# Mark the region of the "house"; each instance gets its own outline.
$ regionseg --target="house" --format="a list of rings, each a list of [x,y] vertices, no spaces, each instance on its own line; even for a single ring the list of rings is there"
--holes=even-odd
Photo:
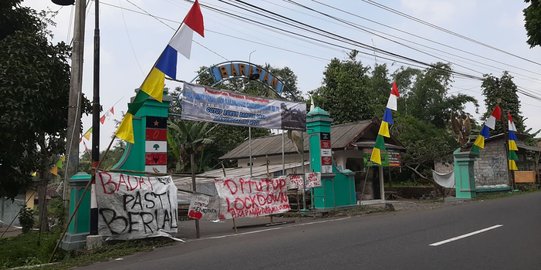
[[[519,170],[513,172],[508,169],[508,140],[506,134],[501,133],[493,136],[486,140],[484,149],[481,150],[479,156],[474,163],[474,167],[475,187],[477,192],[510,190],[517,183],[536,183],[539,173],[539,157],[541,153],[541,148],[538,146],[530,146],[525,143],[526,136],[521,134],[516,134],[519,140],[516,142],[518,150],[517,154],[520,159],[516,162]],[[452,171],[454,167],[452,163],[439,162],[435,164],[435,170],[442,173]]]
[[[349,169],[355,173],[355,185],[358,200],[377,199],[384,199],[383,178],[378,175],[384,170],[379,170],[369,162],[370,156],[379,129],[380,121],[375,119],[335,125],[331,129],[331,145],[334,165],[341,169]],[[266,171],[274,177],[284,174],[297,173],[302,173],[301,163],[304,161],[306,172],[310,171],[309,163],[310,157],[307,133],[305,131],[300,137],[299,149],[302,142],[303,154],[298,153],[292,140],[285,134],[278,134],[257,138],[244,142],[224,155],[219,159],[237,161],[238,169],[245,170],[250,169],[250,153],[252,158],[252,171]],[[400,166],[400,155],[405,149],[398,141],[392,138],[385,138],[385,145],[389,155],[384,155],[383,166]]]
[[[525,143],[526,136],[521,134],[517,134],[518,140],[516,143],[519,150],[517,153],[519,159],[516,163],[519,170],[512,173],[508,168],[508,151],[507,138],[506,134],[501,133],[493,136],[485,141],[485,148],[480,151],[480,155],[474,164],[474,171],[476,187],[478,191],[490,190],[495,188],[498,189],[508,189],[513,187],[514,183],[520,183],[535,182],[538,169],[534,157],[538,157],[541,152],[541,148],[534,146],[530,146]]]

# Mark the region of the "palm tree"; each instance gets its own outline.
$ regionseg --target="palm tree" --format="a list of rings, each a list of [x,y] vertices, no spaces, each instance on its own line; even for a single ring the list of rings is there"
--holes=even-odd
[[[206,166],[205,161],[208,159],[205,155],[205,148],[214,143],[214,139],[211,133],[217,125],[205,122],[198,122],[181,120],[179,121],[168,121],[168,128],[167,141],[170,149],[170,153],[175,161],[175,172],[190,172],[193,165],[195,166],[196,171],[200,172],[204,170]],[[199,158],[197,164],[191,164],[190,158],[191,154]]]

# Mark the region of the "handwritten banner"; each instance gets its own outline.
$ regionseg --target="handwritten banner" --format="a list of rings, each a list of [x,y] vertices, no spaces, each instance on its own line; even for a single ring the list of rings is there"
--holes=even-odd
[[[220,198],[220,219],[227,219],[245,217],[257,217],[286,212],[290,210],[290,207],[287,195],[287,186],[285,178],[263,179],[254,179],[242,178],[232,178],[216,179],[215,182],[216,189]]]
[[[228,125],[245,126],[273,129],[277,129],[306,130],[306,105],[303,103],[297,103],[251,96],[229,91],[219,90],[197,85],[193,85],[185,83],[183,88],[181,104],[182,108],[181,119],[190,120],[219,123]]]
[[[192,219],[201,220],[199,219],[212,220],[218,220],[219,203],[218,199],[215,195],[211,197],[203,194],[197,194],[191,196],[190,204],[188,211],[188,217]]]
[[[317,187],[321,186],[321,173],[317,172],[310,172],[305,174],[306,182],[306,189]],[[302,175],[288,175],[287,177],[288,185],[288,189],[302,189],[304,185],[304,181],[302,177]]]
[[[137,176],[118,173],[98,172],[96,182],[96,193],[99,212],[98,226],[99,234],[103,236],[108,236],[114,239],[123,240],[144,238],[162,236],[171,237],[170,233],[176,233],[178,226],[178,213],[177,190],[170,176],[157,177]]]

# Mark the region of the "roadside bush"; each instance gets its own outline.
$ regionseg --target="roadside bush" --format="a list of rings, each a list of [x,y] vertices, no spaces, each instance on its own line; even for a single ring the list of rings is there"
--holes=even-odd
[[[64,208],[63,201],[61,197],[55,197],[48,201],[48,208],[49,226],[52,228],[59,227],[61,228],[65,222],[66,218],[65,217],[65,213]]]
[[[23,233],[27,233],[33,228],[34,224],[34,211],[29,208],[25,207],[20,210],[19,217],[19,223],[21,224]]]

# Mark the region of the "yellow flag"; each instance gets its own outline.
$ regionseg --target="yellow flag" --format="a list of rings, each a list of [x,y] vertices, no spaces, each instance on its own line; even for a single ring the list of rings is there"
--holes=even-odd
[[[50,173],[56,176],[58,176],[58,168],[55,164],[50,170]]]
[[[515,141],[514,140],[510,140],[508,141],[509,149],[509,150],[518,151],[518,149]]]
[[[513,160],[509,160],[509,170],[515,171],[519,169],[518,168],[515,161]]]
[[[160,102],[162,102],[164,86],[165,86],[165,74],[154,66],[143,83],[141,89],[150,96]]]
[[[376,148],[373,148],[370,160],[375,163],[381,165],[381,154],[380,149]]]
[[[133,122],[133,115],[130,113],[126,113],[121,123],[118,128],[115,136],[127,142],[134,144],[134,139]]]
[[[389,127],[387,122],[383,121],[382,120],[378,134],[386,137],[390,138]]]
[[[474,144],[475,145],[482,149],[484,148],[484,137],[482,135],[478,135],[478,136],[475,141]]]
[[[90,128],[84,133],[83,137],[87,140],[89,141],[90,139],[90,137],[92,133],[92,127]]]

